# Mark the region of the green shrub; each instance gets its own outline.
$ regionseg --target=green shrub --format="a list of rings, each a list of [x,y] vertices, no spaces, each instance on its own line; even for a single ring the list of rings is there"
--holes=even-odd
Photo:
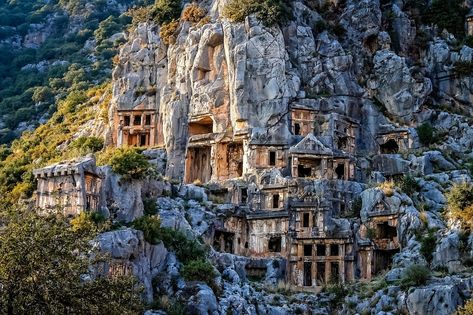
[[[206,254],[206,249],[197,240],[193,239],[189,239],[183,232],[169,228],[162,228],[160,236],[159,236],[167,248],[173,250],[178,258],[181,262],[186,263],[193,260],[201,258],[201,259],[205,258]]]
[[[181,0],[156,0],[151,14],[155,21],[160,25],[171,22],[171,21],[179,19],[182,7],[181,6]]]
[[[360,214],[362,207],[362,199],[360,196],[356,196],[358,197],[355,197],[351,205],[351,209],[353,216],[358,217],[360,216]]]
[[[419,185],[414,177],[410,175],[404,175],[399,185],[402,191],[408,195],[411,196],[416,192],[420,191],[420,185]]]
[[[426,122],[416,128],[419,137],[419,141],[424,145],[427,146],[434,142],[434,130],[431,124],[427,122]]]
[[[136,179],[140,179],[144,177],[149,169],[150,169],[150,165],[146,158],[141,154],[140,154],[136,148],[122,148],[115,150],[110,160],[110,165],[113,171],[114,172],[123,176],[126,178]]]
[[[424,285],[430,277],[431,272],[426,266],[422,265],[412,265],[404,270],[401,280],[400,285],[401,283],[401,288],[406,289],[413,287]]]
[[[473,228],[473,184],[469,183],[460,183],[452,186],[449,192],[446,193],[447,203],[447,207],[448,215],[455,220],[459,220],[463,228]]]
[[[152,215],[156,214],[158,210],[157,206],[156,199],[152,198],[145,198],[144,200],[143,198],[144,211],[145,215]]]
[[[473,48],[473,35],[469,35],[471,36],[467,36],[464,41],[464,44],[472,48]]]
[[[437,24],[441,32],[444,28],[456,36],[458,38],[463,38],[465,31],[464,24],[465,26],[465,17],[468,12],[468,8],[463,5],[464,1],[462,0],[434,0],[428,9],[422,11],[424,22],[428,23],[432,23]]]
[[[99,213],[95,212],[87,212],[83,211],[78,215],[71,219],[70,223],[73,231],[82,233],[86,234],[99,231],[102,228],[107,228],[103,225],[106,221],[105,217]]]
[[[247,16],[253,14],[267,26],[271,26],[284,23],[290,19],[291,14],[290,7],[282,0],[263,0],[259,1],[247,0],[231,0],[224,6],[223,15],[230,20],[234,22],[243,22]]]
[[[330,302],[335,306],[339,305],[348,294],[348,290],[346,286],[340,281],[339,280],[338,275],[334,275],[330,281],[325,287],[324,289],[327,293],[334,294],[334,299]]]
[[[216,274],[212,265],[206,260],[202,259],[197,259],[199,260],[194,260],[189,262],[183,266],[181,273],[185,280],[190,281],[202,281],[206,283],[210,286],[213,286],[214,280]]]
[[[473,62],[469,61],[456,61],[454,64],[454,73],[458,75],[459,76],[471,76],[473,72]]]
[[[137,219],[132,222],[132,227],[143,232],[146,241],[151,244],[156,244],[160,243],[161,239],[161,224],[160,220],[158,216],[151,216],[147,215]]]
[[[149,215],[136,219],[132,224],[133,228],[143,231],[144,235],[146,241],[152,244],[158,244],[161,240],[168,250],[174,251],[178,259],[185,264],[191,261],[206,258],[206,249],[196,239],[190,239],[181,231],[170,228],[161,227],[159,217],[154,215],[150,216]]]
[[[95,137],[79,137],[71,143],[71,148],[76,149],[80,152],[81,155],[84,155],[88,153],[94,153],[99,151],[103,148],[104,142],[101,138]]]
[[[431,262],[433,257],[432,255],[436,248],[437,240],[436,242],[436,237],[434,231],[430,230],[429,231],[427,235],[422,235],[420,241],[421,245],[420,252],[425,258],[429,264]]]

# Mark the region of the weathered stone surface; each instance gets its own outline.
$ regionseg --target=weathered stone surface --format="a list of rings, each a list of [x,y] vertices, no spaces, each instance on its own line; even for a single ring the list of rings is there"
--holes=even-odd
[[[140,181],[125,180],[118,175],[113,173],[110,167],[103,167],[103,173],[105,174],[105,178],[103,182],[102,197],[103,207],[107,208],[112,219],[119,221],[130,222],[137,218],[142,216],[144,213],[142,197],[142,182]]]
[[[423,78],[419,80],[414,79],[406,63],[404,58],[397,56],[394,52],[387,50],[381,50],[376,52],[374,59],[374,75],[370,82],[370,87],[374,92],[375,97],[386,107],[388,113],[403,119],[411,119],[413,112],[417,111],[424,102],[426,98],[432,91],[432,86],[431,81],[427,78]]]
[[[460,245],[459,235],[455,232],[451,232],[441,239],[432,255],[433,255],[432,264],[432,268],[440,267],[444,267],[448,269],[448,272],[452,273],[460,271],[463,267],[461,262],[459,249]]]
[[[166,258],[168,253],[163,244],[151,245],[145,242],[141,231],[134,230],[129,228],[100,234],[96,240],[98,248],[103,252],[111,254],[112,262],[131,264],[131,268],[133,275],[137,277],[144,286],[146,299],[147,301],[151,301],[153,296],[152,280],[155,275],[162,271],[165,266]]]

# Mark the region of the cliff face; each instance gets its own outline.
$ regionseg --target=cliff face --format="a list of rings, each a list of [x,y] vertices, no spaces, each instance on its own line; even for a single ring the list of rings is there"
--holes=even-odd
[[[250,14],[243,23],[233,23],[221,16],[226,0],[198,2],[207,12],[209,20],[199,24],[181,20],[168,46],[160,36],[161,27],[150,22],[138,24],[120,50],[113,74],[113,96],[109,112],[109,143],[116,146],[129,145],[162,146],[167,154],[165,175],[182,183],[209,183],[205,189],[189,185],[172,186],[179,198],[158,197],[157,201],[164,223],[187,230],[192,235],[209,237],[215,249],[239,255],[215,253],[213,259],[221,272],[224,292],[217,300],[207,286],[191,287],[196,292],[188,303],[202,312],[291,313],[297,310],[327,313],[334,309],[323,304],[334,296],[322,295],[311,306],[299,295],[288,306],[283,296],[279,307],[270,303],[271,294],[256,292],[245,280],[253,258],[288,259],[283,268],[265,266],[267,283],[275,283],[284,271],[293,284],[301,287],[324,283],[333,272],[343,280],[369,279],[378,274],[390,284],[368,296],[361,292],[345,297],[346,306],[338,308],[342,314],[362,313],[368,309],[373,314],[387,314],[391,311],[415,314],[450,314],[469,297],[473,281],[466,262],[471,256],[472,237],[460,240],[458,222],[446,221],[441,213],[447,204],[445,195],[455,183],[471,182],[471,174],[466,168],[473,155],[473,141],[471,123],[472,79],[471,70],[472,48],[458,43],[446,32],[419,23],[412,9],[398,1],[386,2],[359,0],[340,1],[328,10],[316,9],[312,1],[291,1],[292,19],[282,26],[269,27]],[[411,265],[426,265],[455,275],[438,274],[427,284],[409,291],[398,286],[403,274]],[[163,284],[154,289],[171,296],[179,295],[194,284],[171,289],[169,277],[161,273]],[[426,257],[423,233],[433,233],[438,240],[431,248],[432,257]],[[418,126],[433,125],[438,141],[426,141]],[[221,206],[207,201],[219,193],[212,185],[227,189]],[[315,251],[332,251],[332,245],[340,246],[323,261]],[[401,190],[393,186],[407,177],[415,180]],[[191,199],[200,199],[209,209],[203,208]],[[315,267],[307,267],[311,262],[307,257],[313,257]],[[277,238],[281,247],[271,244]],[[421,46],[420,36],[427,38]]]

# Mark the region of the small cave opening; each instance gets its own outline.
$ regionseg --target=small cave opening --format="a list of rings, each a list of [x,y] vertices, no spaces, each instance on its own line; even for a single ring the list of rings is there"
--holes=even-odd
[[[394,154],[399,152],[399,146],[397,142],[393,139],[391,139],[389,140],[383,144],[380,145],[381,154]]]
[[[270,252],[274,252],[277,253],[281,252],[282,244],[282,238],[279,236],[275,236],[277,237],[271,237],[268,242],[268,249]]]
[[[337,179],[345,179],[345,168],[344,164],[338,164],[335,170],[336,176],[337,174]]]

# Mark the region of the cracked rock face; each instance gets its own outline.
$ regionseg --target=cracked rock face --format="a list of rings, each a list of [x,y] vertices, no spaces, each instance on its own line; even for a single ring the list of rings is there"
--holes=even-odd
[[[381,50],[376,53],[374,57],[374,76],[370,83],[370,88],[374,91],[374,95],[385,106],[388,113],[392,115],[407,121],[412,118],[412,114],[418,111],[425,100],[432,90],[432,85],[430,79],[426,78],[415,79],[412,75],[410,70],[407,66],[404,58],[400,57],[391,51],[385,50]]]

